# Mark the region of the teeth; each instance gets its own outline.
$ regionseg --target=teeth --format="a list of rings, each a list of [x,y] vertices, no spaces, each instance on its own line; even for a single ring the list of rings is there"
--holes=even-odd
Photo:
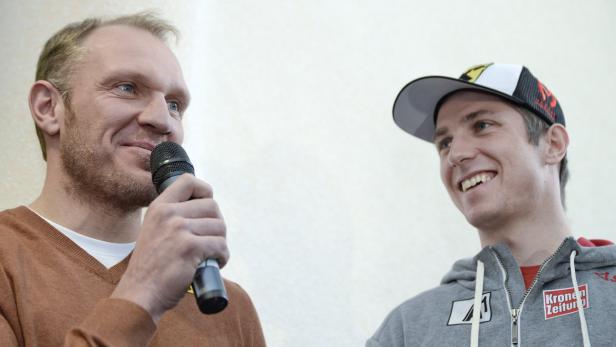
[[[491,174],[481,173],[465,180],[461,183],[461,188],[463,192],[465,192],[471,188],[479,184],[480,183],[484,183],[489,182],[492,178],[493,177]]]

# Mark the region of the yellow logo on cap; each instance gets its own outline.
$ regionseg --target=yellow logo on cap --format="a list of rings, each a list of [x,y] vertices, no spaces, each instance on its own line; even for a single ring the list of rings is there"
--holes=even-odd
[[[470,68],[464,73],[462,75],[460,79],[470,82],[475,82],[479,77],[489,66],[493,64],[494,63],[489,63],[487,64],[477,65]]]

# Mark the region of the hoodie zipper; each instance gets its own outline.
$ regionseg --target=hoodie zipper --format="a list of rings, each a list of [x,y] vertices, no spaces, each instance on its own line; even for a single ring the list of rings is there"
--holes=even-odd
[[[542,263],[530,287],[525,292],[517,308],[512,308],[512,296],[510,288],[507,285],[508,275],[499,254],[491,247],[490,248],[498,263],[504,276],[503,277],[503,284],[507,293],[507,300],[511,316],[511,346],[519,346],[519,330],[520,316],[522,312],[524,302],[537,283],[540,276],[545,267],[563,247],[567,241],[565,239],[553,254]]]
[[[521,310],[521,308],[519,309],[511,309],[512,321],[511,334],[512,336],[511,341],[514,346],[518,345],[518,317]]]

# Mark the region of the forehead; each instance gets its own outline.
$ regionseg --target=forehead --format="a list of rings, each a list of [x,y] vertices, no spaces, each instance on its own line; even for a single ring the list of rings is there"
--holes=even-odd
[[[500,97],[485,93],[469,90],[454,92],[444,100],[441,105],[436,116],[436,128],[445,123],[449,123],[460,118],[466,117],[474,112],[480,111],[495,112],[506,110],[515,110],[511,103]]]
[[[162,40],[145,30],[124,25],[110,25],[95,29],[84,41],[82,45],[85,51],[83,58],[80,65],[88,74],[99,75],[109,74],[121,70],[137,75],[148,76],[161,87],[179,89],[188,95],[188,92],[181,68],[177,59],[173,53]]]

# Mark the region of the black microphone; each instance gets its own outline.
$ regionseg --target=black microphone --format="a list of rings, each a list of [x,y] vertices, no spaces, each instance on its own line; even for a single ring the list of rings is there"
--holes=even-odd
[[[150,159],[150,168],[152,175],[152,179],[158,193],[160,194],[178,178],[181,174],[188,173],[194,175],[194,168],[188,156],[184,150],[179,144],[172,142],[163,142],[156,146],[152,151]],[[219,265],[216,259],[207,259],[201,262],[197,268],[191,285],[200,311],[206,314],[214,314],[224,310],[228,303],[228,297],[219,270]]]

